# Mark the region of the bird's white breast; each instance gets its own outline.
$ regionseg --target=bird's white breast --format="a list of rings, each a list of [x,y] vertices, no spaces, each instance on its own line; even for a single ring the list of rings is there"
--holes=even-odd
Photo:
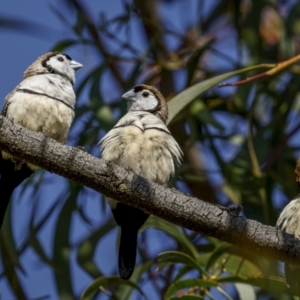
[[[45,75],[38,75],[29,77],[23,80],[19,86],[6,98],[9,103],[6,116],[14,121],[27,128],[34,131],[41,132],[50,137],[60,142],[65,142],[69,132],[70,127],[74,118],[74,111],[63,103],[49,97],[60,99],[72,107],[75,107],[75,95],[71,84],[66,81],[58,78],[52,74]],[[37,95],[30,93],[19,91],[17,90],[28,90],[43,94],[45,95]]]
[[[39,93],[43,93],[52,97],[60,99],[65,102],[72,107],[75,108],[75,104],[76,96],[74,92],[72,84],[65,78],[57,74],[44,74],[38,75],[28,77],[23,80],[17,87],[19,89],[28,89]]]
[[[300,198],[295,198],[297,199],[292,200],[283,210],[280,215],[276,225],[276,227],[289,234],[291,234],[295,236],[295,238],[300,239]]]
[[[123,167],[128,167],[137,174],[147,179],[160,184],[166,184],[174,173],[175,168],[175,164],[180,162],[181,156],[181,151],[177,143],[170,134],[167,128],[162,121],[152,114],[143,112],[130,112],[118,122],[118,123],[100,142],[102,150],[102,158],[112,162]],[[116,203],[110,199],[110,203],[113,207]]]
[[[165,134],[155,129],[147,130],[143,132],[138,128],[134,126],[129,126],[121,129],[115,129],[114,132],[117,135],[104,144],[102,155],[103,159],[111,161],[123,167],[128,167],[137,174],[157,183],[163,184],[168,182],[170,177],[174,172],[174,164],[172,156],[168,148],[165,144],[166,137]]]

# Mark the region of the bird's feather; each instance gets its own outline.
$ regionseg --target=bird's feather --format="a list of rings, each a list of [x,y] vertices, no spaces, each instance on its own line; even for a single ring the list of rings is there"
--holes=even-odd
[[[182,155],[182,151],[166,126],[166,122],[168,114],[166,102],[160,92],[154,87],[141,84],[124,94],[123,96],[128,102],[128,111],[126,115],[120,119],[113,129],[104,136],[100,142],[100,147],[102,151],[102,158],[112,162],[123,167],[129,168],[135,173],[147,179],[162,185],[166,185],[174,174],[175,170],[175,166],[180,164]],[[141,210],[119,202],[111,198],[107,198],[117,223],[121,228],[121,236],[119,250],[119,272],[122,279],[129,279],[134,269],[136,257],[137,235],[138,231],[147,219],[149,215]]]
[[[6,117],[28,129],[42,133],[60,142],[65,142],[69,132],[70,127],[74,118],[74,112],[76,96],[73,88],[73,84],[75,80],[75,70],[81,67],[82,65],[70,59],[70,57],[62,53],[49,52],[41,56],[33,63],[26,70],[22,81],[12,92],[7,95],[1,114]],[[3,151],[0,153],[1,159],[0,164],[0,227],[1,227],[6,209],[13,191],[21,182],[32,174],[36,167],[24,161],[22,161]]]

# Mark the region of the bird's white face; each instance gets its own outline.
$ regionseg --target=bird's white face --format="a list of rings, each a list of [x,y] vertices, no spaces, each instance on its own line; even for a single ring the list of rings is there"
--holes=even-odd
[[[82,64],[79,63],[73,60],[67,55],[62,53],[59,53],[55,55],[50,57],[49,59],[45,61],[45,66],[50,73],[55,73],[61,75],[69,80],[73,83],[75,82],[75,71],[82,67]]]
[[[138,91],[134,88],[122,95],[122,99],[123,98],[127,101],[128,111],[135,111],[139,110],[146,111],[151,111],[157,108],[159,104],[159,101],[152,91],[151,91],[147,89],[138,90]]]

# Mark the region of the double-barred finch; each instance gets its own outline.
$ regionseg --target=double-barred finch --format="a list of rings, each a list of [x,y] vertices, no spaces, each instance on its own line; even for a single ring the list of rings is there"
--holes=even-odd
[[[122,96],[127,101],[128,111],[126,115],[104,136],[100,142],[102,153],[102,158],[112,162],[123,167],[127,167],[137,174],[147,179],[162,185],[166,185],[174,174],[175,166],[180,164],[182,152],[179,146],[170,133],[166,126],[168,114],[168,110],[166,102],[161,93],[155,87],[142,84],[136,86]],[[108,198],[116,222],[121,228],[121,235],[119,247],[119,256],[118,263],[120,276],[124,279],[129,279],[133,272],[136,259],[137,237],[138,231],[146,221],[149,215],[138,209],[119,202],[113,199]]]
[[[30,65],[24,74],[23,79],[19,85],[6,97],[4,106],[1,114],[19,124],[31,130],[44,133],[45,135],[54,139],[60,142],[65,142],[69,132],[70,127],[74,118],[74,113],[76,98],[73,88],[75,81],[75,71],[82,67],[81,64],[73,60],[67,55],[63,53],[50,52],[43,55]],[[2,151],[0,157],[0,226],[1,228],[7,206],[14,189],[25,179],[33,173],[36,167],[24,161],[21,161]]]
[[[284,208],[279,217],[277,222],[276,227],[282,231],[292,235],[297,239],[300,239],[300,196],[299,196],[293,200]],[[300,292],[300,266],[295,266],[291,264],[285,263],[285,271],[287,286],[292,287],[297,284]]]

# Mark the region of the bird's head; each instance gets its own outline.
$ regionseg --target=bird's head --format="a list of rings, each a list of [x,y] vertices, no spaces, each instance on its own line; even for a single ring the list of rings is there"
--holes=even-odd
[[[168,117],[168,110],[166,102],[163,96],[154,86],[149,86],[144,84],[140,84],[135,86],[130,90],[121,96],[127,101],[128,111],[146,111],[151,113],[155,115],[161,119],[165,124]]]
[[[68,80],[73,84],[75,83],[75,71],[81,68],[83,65],[71,59],[71,57],[64,53],[54,52],[50,52],[41,56],[33,63],[27,69],[24,74],[24,78],[35,75],[42,74],[47,74],[52,73],[60,75]]]

